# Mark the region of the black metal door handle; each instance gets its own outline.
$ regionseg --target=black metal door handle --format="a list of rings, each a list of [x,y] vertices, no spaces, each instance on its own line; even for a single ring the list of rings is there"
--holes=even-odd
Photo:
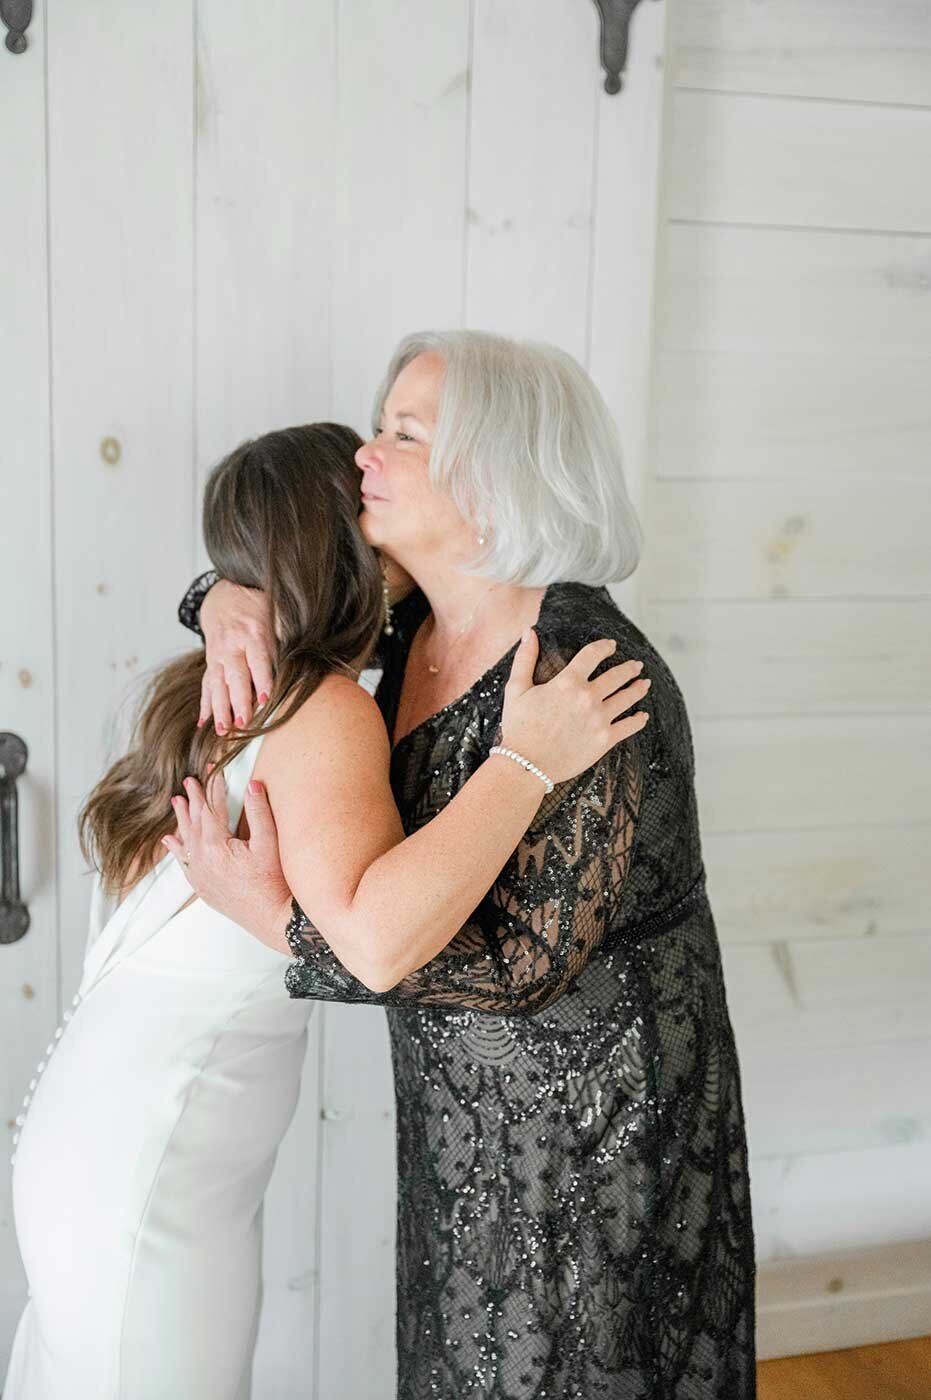
[[[18,835],[18,804],[16,780],[25,771],[28,755],[27,746],[18,735],[8,732],[0,732],[0,862],[2,866],[2,881],[0,885],[0,944],[16,942],[26,934],[30,924],[29,911],[20,899]]]

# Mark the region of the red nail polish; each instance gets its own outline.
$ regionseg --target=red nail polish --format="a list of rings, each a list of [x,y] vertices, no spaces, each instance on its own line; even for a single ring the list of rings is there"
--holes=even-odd
[[[217,722],[215,727],[218,735],[222,736],[226,733],[225,726],[221,722]]]
[[[245,728],[245,719],[241,716],[236,716],[235,722],[238,728]]]
[[[202,728],[207,721],[203,718],[199,718],[197,724],[198,730]]]
[[[262,692],[258,697],[258,704],[263,705],[267,703],[269,698],[268,693]]]
[[[249,791],[254,795],[258,795],[261,793],[262,789],[261,783],[255,780],[250,780],[249,785]]]

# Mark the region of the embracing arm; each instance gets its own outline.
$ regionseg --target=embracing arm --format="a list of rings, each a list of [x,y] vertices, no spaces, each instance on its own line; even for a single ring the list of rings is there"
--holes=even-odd
[[[195,578],[182,599],[178,609],[179,622],[207,642],[207,664],[202,684],[199,727],[213,719],[218,735],[251,723],[255,702],[262,705],[273,690],[273,663],[276,647],[266,592],[223,579],[212,569]],[[391,607],[396,608],[415,592],[414,580],[397,562],[382,554],[381,563]],[[384,660],[388,634],[383,633],[368,664],[375,665]]]
[[[285,977],[291,995],[356,1003],[371,1002],[401,1006],[425,1005],[467,1008],[497,1014],[534,1014],[557,1000],[600,945],[618,904],[629,866],[642,803],[647,762],[640,734],[609,752],[594,768],[545,798],[537,816],[481,902],[452,939],[427,964],[407,974],[382,995],[375,996],[365,982],[352,976],[296,900],[287,935],[296,959]]]
[[[388,781],[389,756],[387,734],[373,699],[350,681],[331,680],[291,723],[264,741],[263,770],[276,825],[282,870],[293,897],[323,932],[338,961],[372,991],[382,992],[435,955],[463,923],[498,875],[537,811],[546,790],[539,778],[500,756],[486,761],[443,812],[406,839]],[[291,901],[272,934],[277,945],[285,947]]]
[[[170,849],[187,852],[188,875],[199,895],[273,947],[284,947],[293,896],[326,944],[331,961],[370,990],[383,994],[431,961],[457,933],[499,875],[537,813],[546,790],[538,778],[503,756],[490,756],[433,819],[405,839],[390,787],[388,739],[374,701],[347,679],[331,676],[286,724],[266,737],[261,760],[272,810],[259,789],[246,797],[249,842],[229,837],[220,813],[206,812],[197,784],[190,782],[191,809],[179,811],[180,840],[167,839]],[[583,648],[549,683],[533,685],[537,635],[530,631],[518,651],[505,692],[504,729],[508,744],[536,759],[560,782],[597,764],[609,751],[644,727],[645,713],[625,714],[644,695],[649,682],[635,678],[641,663],[628,663],[591,675],[614,649],[614,642],[597,642]],[[521,911],[509,906],[510,928]]]

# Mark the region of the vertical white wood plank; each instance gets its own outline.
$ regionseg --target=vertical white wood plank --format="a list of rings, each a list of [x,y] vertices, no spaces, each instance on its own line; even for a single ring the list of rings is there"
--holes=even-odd
[[[325,1008],[315,1005],[311,1015],[303,1083],[295,1117],[283,1141],[265,1199],[263,1215],[263,1286],[262,1311],[254,1361],[251,1400],[314,1400],[323,1393],[317,1390],[318,1315],[320,1287],[330,1287],[329,1281],[320,1278],[318,1251],[319,1156],[321,1151],[319,1086]]]
[[[667,3],[640,4],[632,17],[628,66],[621,94],[600,96],[591,282],[589,369],[617,420],[621,436],[628,490],[647,533],[652,523],[646,516],[646,481],[648,473],[648,433],[662,154],[668,100],[665,76]],[[643,605],[640,570],[613,591],[623,609],[639,619]]]
[[[333,7],[285,0],[264,8],[258,24],[254,7],[243,0],[200,0],[197,6],[196,297],[197,301],[196,354],[198,465],[201,475],[243,438],[295,423],[324,419],[331,411],[331,348],[330,295],[335,189],[340,177],[334,157],[335,19]]]
[[[198,87],[195,214],[196,272],[197,471],[201,482],[212,465],[243,439],[284,425],[331,418],[331,295],[336,189],[340,179],[335,150],[336,7],[285,0],[266,8],[257,27],[254,7],[241,0],[199,0],[197,46]],[[325,1007],[314,1008],[301,1097],[294,1123],[284,1141],[266,1198],[264,1218],[264,1298],[253,1373],[253,1400],[311,1400],[316,1393],[318,1286],[318,1157],[320,1150],[319,1074]]]
[[[333,326],[334,417],[367,432],[374,394],[394,345],[403,334],[428,328],[446,328],[460,324],[469,68],[469,0],[449,0],[441,6],[430,0],[339,0],[337,177],[330,192],[338,229],[332,305]]]
[[[321,1116],[323,1123],[323,1187],[320,1204],[321,1258],[319,1397],[338,1396],[345,1400],[394,1400],[396,1380],[395,1313],[395,1261],[396,1165],[394,1093],[386,1015],[382,1008],[333,1006],[327,1008]]]
[[[584,362],[586,353],[595,119],[598,96],[597,14],[571,0],[476,0],[474,28],[465,315],[467,325],[517,337],[551,341]]]
[[[49,0],[49,36],[53,420],[57,583],[63,979],[66,997],[77,982],[84,948],[89,884],[74,836],[75,811],[103,768],[114,710],[130,680],[184,645],[174,617],[178,594],[191,569],[192,421],[191,396],[193,52],[191,0],[115,10],[103,0],[90,0],[78,7]]]
[[[0,1377],[5,1373],[10,1343],[27,1292],[13,1232],[9,1159],[23,1094],[57,1018],[57,941],[55,818],[54,666],[49,422],[44,39],[42,16],[30,27],[27,53],[17,57],[0,48],[0,126],[4,132],[3,191],[8,252],[6,272],[0,281],[0,380],[3,396],[3,454],[0,469],[0,730],[17,733],[30,749],[26,773],[18,780],[21,894],[31,914],[31,926],[23,940],[0,947],[0,1145]]]

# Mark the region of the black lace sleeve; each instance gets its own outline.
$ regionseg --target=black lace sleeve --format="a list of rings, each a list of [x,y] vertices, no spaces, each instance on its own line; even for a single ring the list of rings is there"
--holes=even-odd
[[[219,579],[218,573],[210,569],[194,580],[183,597],[178,609],[178,618],[183,627],[195,632],[203,641],[203,633],[200,626],[200,609],[204,599],[211,588]]]
[[[541,807],[539,815],[474,915],[442,952],[386,994],[372,993],[343,968],[325,940],[295,903],[286,935],[296,959],[285,976],[291,996],[400,1006],[425,1005],[468,1008],[499,1014],[533,1014],[557,1000],[599,947],[616,911],[630,864],[644,784],[646,750],[640,735],[616,748],[580,778],[557,788]]]

